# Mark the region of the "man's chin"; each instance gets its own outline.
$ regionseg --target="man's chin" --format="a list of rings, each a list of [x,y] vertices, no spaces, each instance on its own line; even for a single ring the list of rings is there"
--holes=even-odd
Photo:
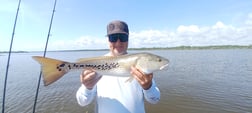
[[[116,56],[118,56],[123,55],[128,53],[125,51],[116,51],[116,50],[112,53]]]

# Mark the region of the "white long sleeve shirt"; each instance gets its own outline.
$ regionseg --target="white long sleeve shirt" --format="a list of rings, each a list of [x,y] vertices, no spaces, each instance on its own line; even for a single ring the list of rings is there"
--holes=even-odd
[[[129,78],[123,77],[122,77],[103,76],[97,84],[92,90],[88,90],[83,84],[76,93],[77,101],[81,106],[85,106],[91,103],[94,98],[96,98],[97,104],[97,109],[98,113],[145,113],[144,102],[144,98],[150,103],[154,104],[158,102],[160,99],[160,92],[158,88],[156,86],[155,82],[153,81],[151,88],[145,91],[135,79],[131,82],[124,82]]]
[[[160,99],[160,92],[153,79],[152,81],[152,85],[148,90],[144,90],[140,85],[137,80],[134,79],[130,82],[125,82],[130,78],[126,77],[117,77],[104,75],[98,82],[95,87],[91,90],[89,90],[83,85],[79,88],[76,94],[77,101],[79,105],[84,106],[88,105],[89,104],[96,98],[97,104],[96,108],[98,113],[145,113],[144,102],[144,97],[149,103],[156,104]]]

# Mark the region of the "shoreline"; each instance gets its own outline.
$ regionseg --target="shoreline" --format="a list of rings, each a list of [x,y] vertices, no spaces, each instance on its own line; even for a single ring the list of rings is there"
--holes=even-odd
[[[130,48],[127,50],[201,50],[218,49],[252,49],[252,45],[242,46],[244,45],[220,45],[218,46],[185,46],[169,47],[160,47],[144,48]],[[65,52],[82,51],[107,51],[110,49],[82,49],[78,50],[52,50],[47,52]],[[27,53],[38,52],[42,52],[40,51],[12,51],[12,53]],[[10,53],[7,51],[0,51],[0,53]]]

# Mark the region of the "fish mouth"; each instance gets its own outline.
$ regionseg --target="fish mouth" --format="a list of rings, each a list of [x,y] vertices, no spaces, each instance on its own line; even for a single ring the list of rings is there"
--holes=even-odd
[[[167,70],[168,68],[168,64],[166,64],[162,66],[161,65],[160,70]]]

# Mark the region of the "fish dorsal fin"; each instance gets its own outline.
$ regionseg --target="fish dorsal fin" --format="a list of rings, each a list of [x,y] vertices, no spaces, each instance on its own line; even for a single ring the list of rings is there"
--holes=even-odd
[[[77,63],[85,62],[90,61],[103,60],[114,58],[115,57],[109,56],[101,56],[99,57],[85,58],[81,58],[77,60]]]

